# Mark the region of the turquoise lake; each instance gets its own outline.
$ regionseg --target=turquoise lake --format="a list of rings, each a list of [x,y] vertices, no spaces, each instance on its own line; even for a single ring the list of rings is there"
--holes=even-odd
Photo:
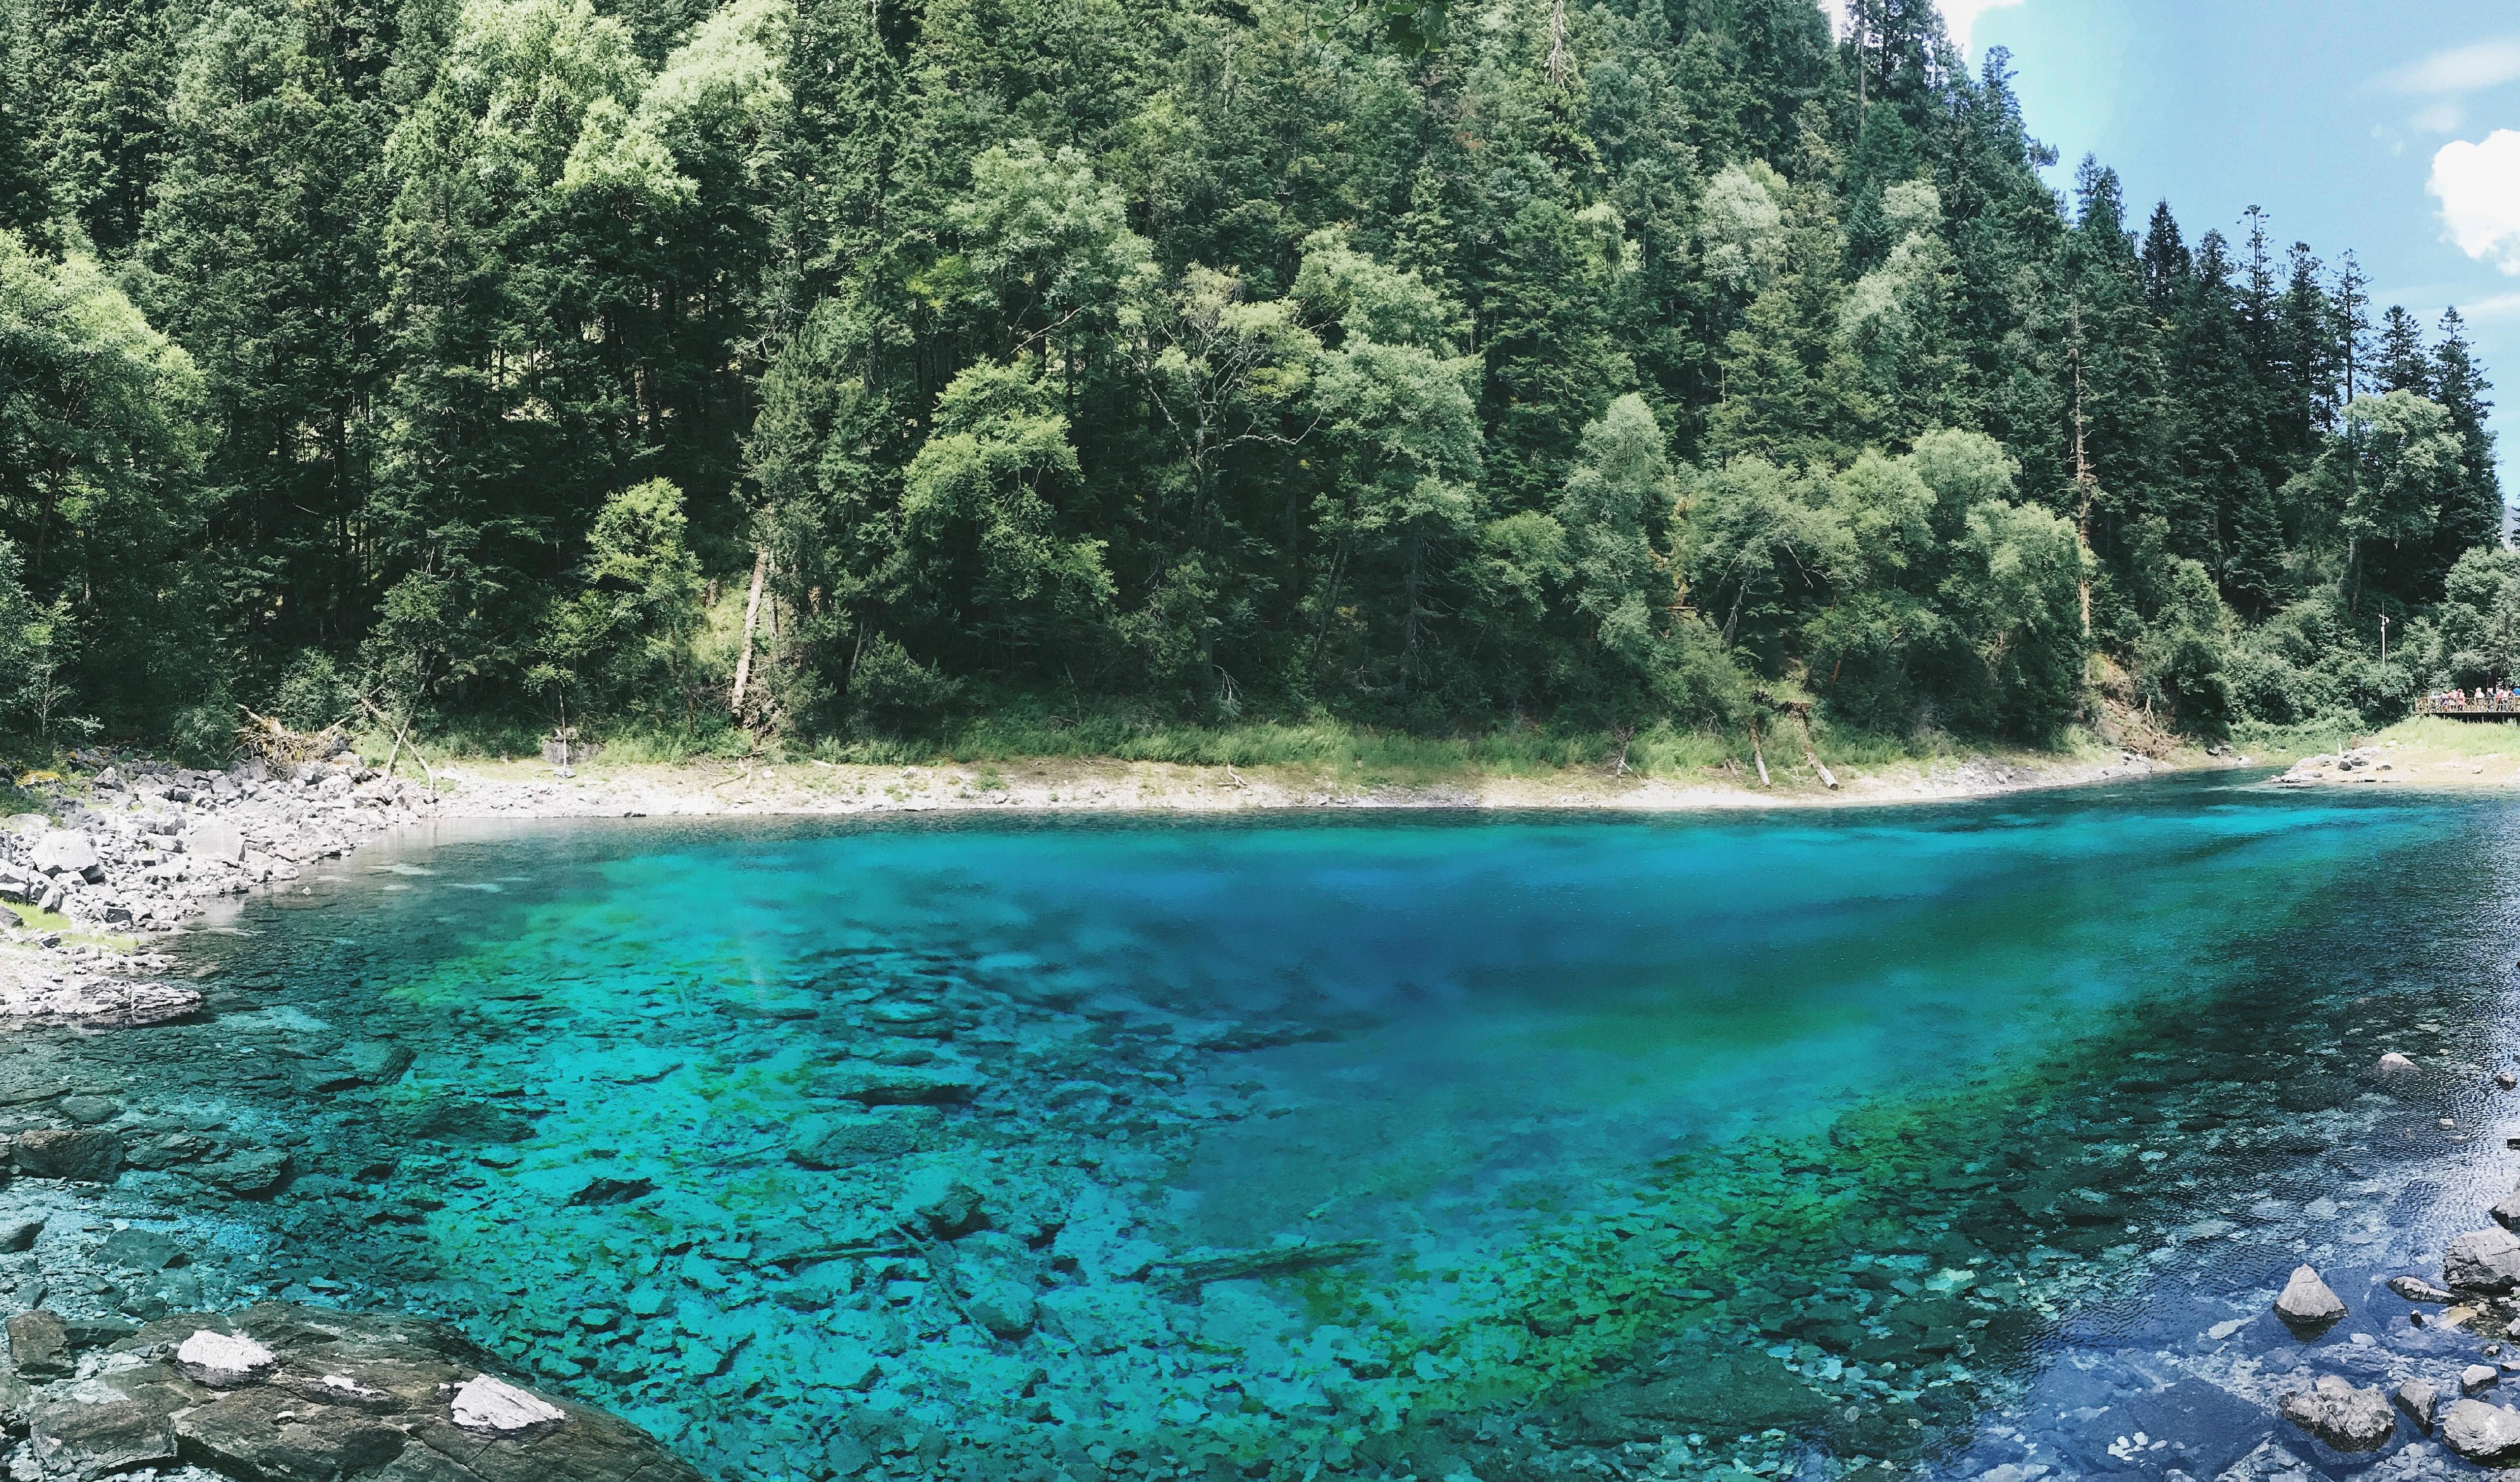
[[[2305,1372],[2409,1373],[2452,1362],[2454,1337],[2411,1327],[2378,1278],[2419,1272],[2518,1175],[2507,1020],[2520,935],[2520,812],[2501,800],[2272,790],[2223,777],[1940,807],[1688,818],[1334,814],[1229,820],[619,821],[414,833],[258,901],[183,948],[213,1010],[198,1024],[31,1046],[74,1078],[112,1077],[141,1130],[210,1125],[291,1149],[289,1180],[246,1198],[207,1198],[173,1166],[123,1181],[209,1223],[219,1248],[130,1305],[273,1295],[441,1317],[566,1391],[622,1411],[721,1478],[1472,1478],[2118,1471],[2213,1477],[2269,1439],[2328,1464],[2267,1409]],[[2316,1260],[2356,1315],[2307,1344],[2262,1315],[2287,1271]],[[2385,1082],[2371,1068],[2386,1050],[2415,1056],[2421,1075]]]

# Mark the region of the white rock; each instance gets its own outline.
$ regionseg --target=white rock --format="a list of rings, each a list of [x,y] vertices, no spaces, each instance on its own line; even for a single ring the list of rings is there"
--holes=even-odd
[[[2492,1366],[2479,1364],[2467,1366],[2462,1371],[2459,1382],[2462,1394],[2473,1395],[2498,1383],[2499,1376],[2498,1371]]]
[[[2520,1284],[2520,1237],[2498,1227],[2463,1234],[2451,1242],[2445,1257],[2445,1283],[2454,1289],[2504,1291]]]
[[[2387,1076],[2414,1074],[2418,1067],[2410,1058],[2402,1054],[2393,1052],[2384,1055],[2379,1058],[2376,1068],[2380,1074]]]
[[[2439,1417],[2441,1441],[2455,1454],[2474,1462],[2493,1462],[2520,1455],[2520,1412],[2472,1399],[2462,1399],[2450,1406]]]
[[[53,830],[36,838],[29,855],[35,868],[47,874],[83,874],[98,867],[99,862],[95,847],[86,834],[74,831]]]
[[[222,1333],[207,1329],[198,1329],[179,1346],[176,1355],[178,1364],[209,1382],[242,1381],[277,1364],[277,1355],[250,1337]]]
[[[565,1419],[565,1414],[535,1395],[486,1374],[480,1374],[466,1382],[454,1397],[451,1408],[453,1421],[460,1426],[500,1431],[516,1431]]]
[[[2303,1265],[2296,1269],[2274,1305],[2275,1312],[2288,1323],[2310,1325],[2331,1322],[2347,1314],[2346,1306],[2311,1266]]]
[[[179,836],[184,853],[235,863],[243,857],[246,845],[242,833],[232,823],[216,818],[203,818]]]

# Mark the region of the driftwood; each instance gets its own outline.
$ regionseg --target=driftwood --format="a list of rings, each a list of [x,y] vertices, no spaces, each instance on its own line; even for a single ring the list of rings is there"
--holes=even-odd
[[[1168,1285],[1187,1287],[1213,1281],[1282,1274],[1324,1267],[1371,1257],[1379,1250],[1379,1241],[1369,1239],[1317,1242],[1231,1251],[1159,1263],[1159,1280]]]
[[[264,717],[240,704],[249,723],[237,729],[237,742],[241,752],[272,764],[291,765],[323,760],[338,753],[347,742],[343,727],[338,721],[311,734],[294,731],[276,719]]]
[[[1807,759],[1827,788],[1835,791],[1839,786],[1839,783],[1818,755],[1806,717],[1798,709],[1795,716],[1802,738],[1802,746]]]

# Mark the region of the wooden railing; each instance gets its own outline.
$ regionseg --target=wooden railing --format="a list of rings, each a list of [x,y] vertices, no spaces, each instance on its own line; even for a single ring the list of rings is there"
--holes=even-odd
[[[2458,719],[2520,718],[2520,699],[2514,699],[2473,696],[2454,701],[2428,696],[2419,698],[2414,704],[2414,712],[2419,715],[2436,715]]]

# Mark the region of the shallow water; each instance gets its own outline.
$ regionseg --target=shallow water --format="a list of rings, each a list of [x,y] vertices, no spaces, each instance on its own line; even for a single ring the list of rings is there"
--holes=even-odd
[[[265,1292],[444,1316],[568,1390],[624,1411],[720,1476],[1522,1476],[2027,1466],[2216,1474],[2272,1434],[2311,1464],[2340,1465],[2263,1409],[2301,1369],[2402,1375],[2467,1360],[2369,1282],[2426,1263],[2511,1183],[2507,1099],[2491,1087],[2516,949],[2511,808],[2491,800],[2269,791],[2188,780],[1994,803],[1751,820],[1354,815],[1218,822],[602,823],[414,836],[371,851],[191,943],[214,1014],[203,1023],[36,1049],[83,1087],[109,1077],[133,1130],[291,1147],[291,1180],[242,1200],[205,1189],[186,1163],[124,1176],[129,1194],[195,1211],[212,1243],[158,1290],[126,1280],[126,1306]],[[2300,1259],[2318,1260],[2358,1316],[2309,1349],[2257,1314]],[[417,1055],[400,1077],[360,1084],[385,1043]],[[2427,1067],[2411,1084],[2367,1073],[2393,1048]]]

